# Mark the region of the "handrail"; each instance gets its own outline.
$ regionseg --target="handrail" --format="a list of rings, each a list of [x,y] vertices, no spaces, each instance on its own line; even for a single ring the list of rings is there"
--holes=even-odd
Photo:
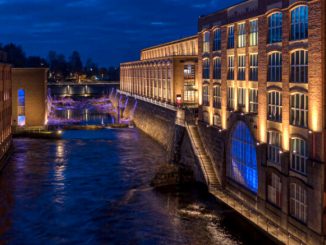
[[[210,186],[210,181],[204,161],[202,157],[199,153],[195,144],[193,137],[193,133],[192,133],[188,123],[186,121],[185,124],[190,137],[191,143],[193,147],[193,149],[197,151],[196,154],[199,159],[201,163],[200,165],[201,165],[204,171],[205,178],[207,182],[208,186]]]
[[[131,97],[135,97],[133,98],[140,100],[165,108],[175,111],[177,111],[178,108],[172,105],[165,102],[164,103],[153,99],[130,93],[125,91],[120,91],[122,90],[117,89],[117,92],[124,95]]]

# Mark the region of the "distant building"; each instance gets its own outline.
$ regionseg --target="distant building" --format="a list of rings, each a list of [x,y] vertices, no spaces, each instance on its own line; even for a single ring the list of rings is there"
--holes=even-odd
[[[44,68],[12,68],[12,95],[13,100],[12,107],[12,121],[14,127],[37,128],[43,128],[47,123],[47,77],[48,69]]]
[[[5,155],[10,147],[11,143],[11,122],[12,108],[11,77],[11,66],[5,63],[6,61],[5,53],[0,52],[0,160],[2,160]],[[0,166],[1,168],[1,163]]]
[[[197,104],[198,98],[198,94],[197,90],[198,86],[198,46],[197,36],[190,37],[152,47],[142,50],[140,61],[130,62],[121,64],[120,78],[121,90],[158,101],[172,104],[176,104],[178,98],[180,102],[187,104]]]

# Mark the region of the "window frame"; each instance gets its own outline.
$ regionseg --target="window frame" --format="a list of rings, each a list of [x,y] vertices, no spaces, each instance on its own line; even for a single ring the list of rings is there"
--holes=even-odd
[[[290,62],[291,66],[290,73],[290,82],[295,83],[308,83],[309,78],[308,74],[309,70],[309,57],[308,50],[304,49],[299,49],[292,51],[290,54]]]
[[[290,11],[290,17],[291,25],[290,30],[291,28],[290,35],[290,40],[293,41],[307,39],[308,37],[309,28],[308,24],[309,18],[309,7],[306,5],[301,4],[297,6]],[[299,13],[296,17],[294,15],[303,8],[304,8],[304,15],[301,14],[303,13]],[[299,32],[296,31],[299,30]]]
[[[307,141],[304,139],[300,137],[291,137],[290,142],[291,149],[290,154],[290,169],[295,172],[301,174],[305,176],[307,175],[307,168],[308,154],[308,150]]]
[[[267,81],[270,82],[282,82],[282,68],[283,62],[282,57],[282,53],[278,51],[276,51],[268,54],[268,68]]]
[[[282,122],[282,114],[283,110],[282,99],[282,94],[281,92],[276,90],[271,90],[273,91],[268,91],[268,114],[267,112],[268,117],[267,120],[277,122]]]
[[[282,42],[283,30],[283,13],[278,11],[273,13],[268,16],[268,43],[271,44],[275,43]],[[280,16],[280,20],[275,17]]]
[[[309,104],[309,98],[307,93],[297,92],[295,92],[290,95],[290,124],[297,127],[308,128],[309,111],[309,107],[308,102]]]

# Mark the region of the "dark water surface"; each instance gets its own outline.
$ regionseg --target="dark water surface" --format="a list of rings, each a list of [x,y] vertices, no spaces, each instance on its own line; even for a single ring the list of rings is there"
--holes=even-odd
[[[135,129],[126,130],[70,131],[64,133],[64,140],[55,141],[26,139],[15,139],[14,143],[15,149],[8,165],[0,175],[0,244],[206,244],[269,244],[269,240],[250,226],[231,211],[208,195],[199,187],[194,187],[187,190],[178,190],[156,191],[150,188],[149,184],[159,166],[166,161],[166,152],[152,140]]]

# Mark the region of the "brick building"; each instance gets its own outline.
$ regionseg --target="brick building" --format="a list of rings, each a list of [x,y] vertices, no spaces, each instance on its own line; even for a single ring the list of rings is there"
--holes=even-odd
[[[47,123],[47,116],[48,111],[47,104],[47,76],[48,68],[12,68],[12,94],[13,98],[12,109],[12,114],[13,118],[12,122],[14,127],[19,126],[19,127],[36,128],[43,128]]]
[[[125,63],[121,64],[121,90],[158,101],[175,105],[177,96],[181,98],[182,102],[191,105],[197,104],[198,98],[198,64],[197,60],[198,56],[198,43],[197,36],[194,36],[163,44],[145,49],[141,51],[141,60],[139,61]]]
[[[3,157],[5,156],[9,149],[11,144],[11,108],[12,104],[11,83],[11,66],[6,63],[6,56],[4,52],[0,52],[0,70],[1,68],[0,75],[0,169]]]
[[[325,110],[325,19],[325,0],[298,1],[292,0],[249,0],[212,14],[200,17],[198,40],[199,56],[200,90],[201,120],[215,128],[216,137],[225,142],[225,152],[218,152],[211,151],[212,155],[220,153],[215,164],[222,186],[231,194],[242,199],[291,235],[298,238],[304,243],[314,244],[323,242],[326,231],[326,209],[325,134],[326,115]]]

